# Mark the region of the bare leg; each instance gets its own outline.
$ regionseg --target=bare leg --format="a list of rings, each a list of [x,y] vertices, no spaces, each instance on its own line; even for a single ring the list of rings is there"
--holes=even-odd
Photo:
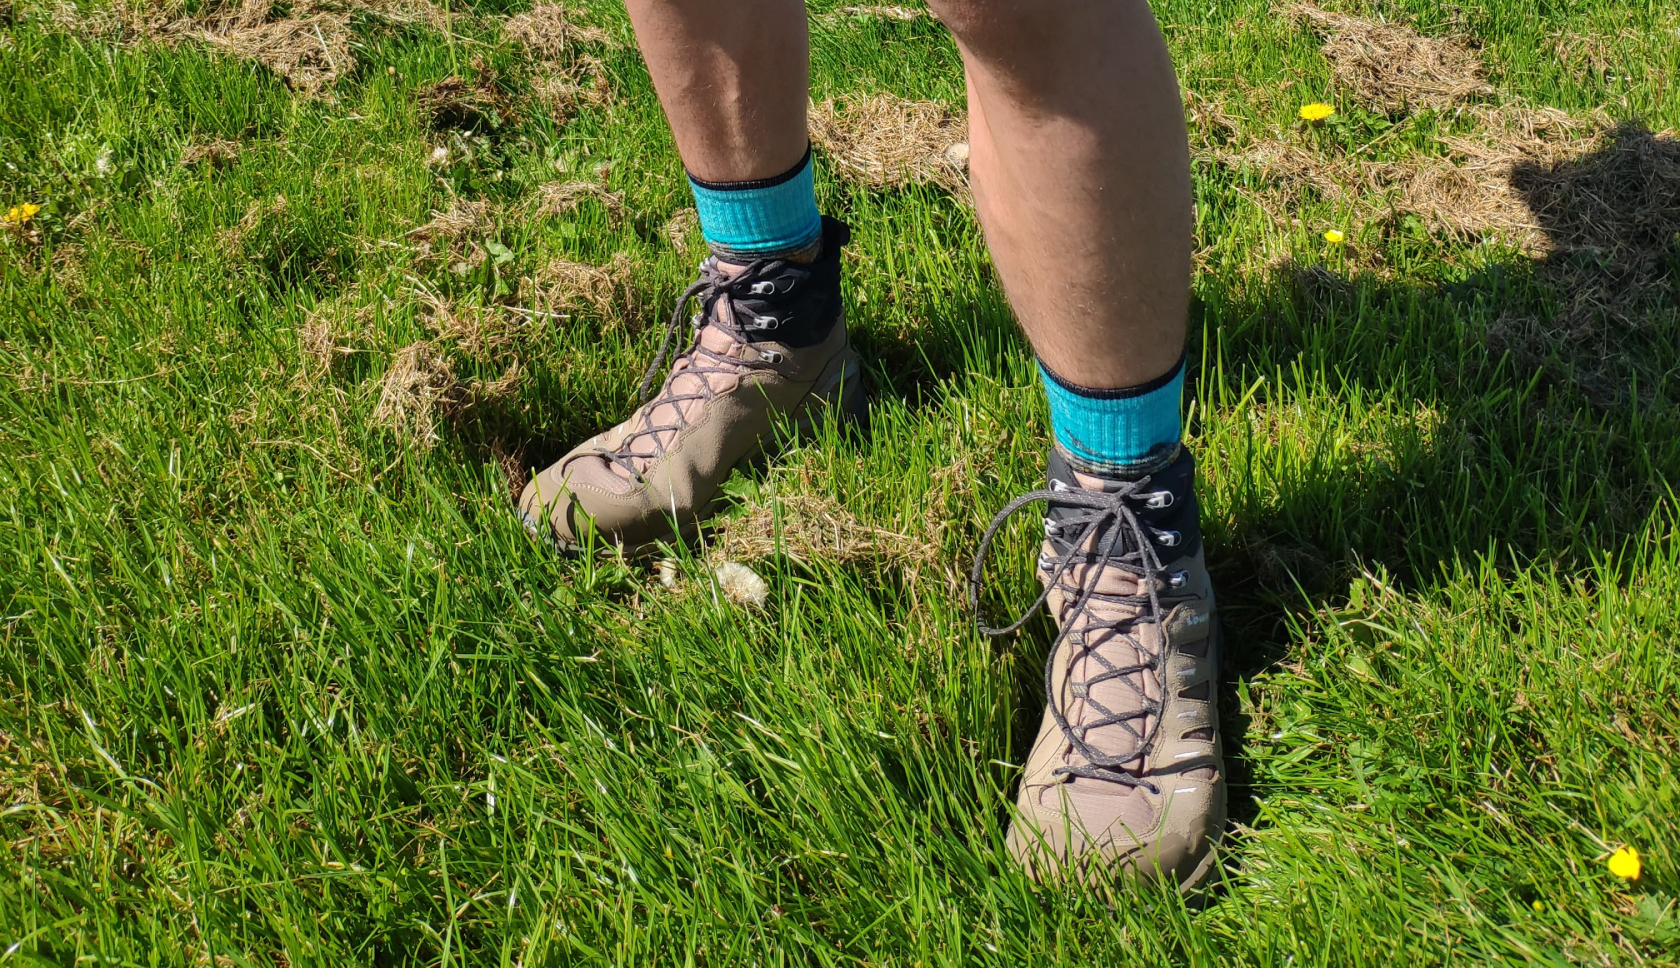
[[[734,182],[775,177],[796,165],[806,150],[809,65],[807,20],[803,0],[626,0],[641,49],[685,164],[691,175],[707,181]]]
[[[930,5],[956,36],[968,73],[972,183],[977,206],[995,264],[1023,329],[1046,366],[1068,380],[1088,387],[1113,388],[1142,384],[1169,371],[1182,351],[1189,288],[1192,217],[1187,138],[1176,80],[1163,39],[1145,0],[931,0]]]

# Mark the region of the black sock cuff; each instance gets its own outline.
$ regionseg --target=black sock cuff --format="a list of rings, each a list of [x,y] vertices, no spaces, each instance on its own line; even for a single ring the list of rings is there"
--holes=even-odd
[[[1164,374],[1139,385],[1112,389],[1089,388],[1065,379],[1054,371],[1039,357],[1037,361],[1044,374],[1059,387],[1073,394],[1092,399],[1125,399],[1137,397],[1162,389],[1178,377],[1185,367],[1187,352],[1182,352],[1177,362]]]
[[[784,173],[768,178],[744,181],[708,181],[697,178],[691,173],[687,173],[687,177],[695,185],[711,191],[744,191],[771,188],[783,184],[796,178],[811,164],[813,156],[812,146],[808,142],[806,150],[798,163]]]

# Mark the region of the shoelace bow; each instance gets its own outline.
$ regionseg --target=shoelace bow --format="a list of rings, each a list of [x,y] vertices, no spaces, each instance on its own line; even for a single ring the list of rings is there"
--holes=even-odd
[[[685,324],[684,313],[691,300],[700,298],[701,311],[686,321],[696,333],[709,322],[744,343],[743,329],[774,329],[781,321],[771,317],[750,317],[735,304],[736,297],[767,294],[763,286],[775,287],[761,278],[787,266],[786,260],[760,260],[749,264],[732,278],[719,267],[715,258],[707,258],[701,265],[699,276],[678,298],[656,357],[645,372],[638,391],[638,404],[647,404],[654,379],[661,373],[675,337]],[[664,452],[663,434],[687,427],[681,404],[694,400],[708,400],[717,394],[711,387],[709,374],[738,372],[748,366],[744,361],[725,357],[702,346],[696,341],[688,353],[674,359],[672,377],[678,376],[674,364],[686,357],[691,364],[680,373],[697,377],[697,391],[679,394],[672,392],[670,379],[650,406],[643,407],[641,425],[624,439],[619,448],[599,455],[628,471],[638,482],[644,479],[636,460],[650,460]],[[634,454],[632,443],[648,435],[654,439],[654,455]],[[655,424],[652,414],[668,404],[676,415],[674,423]],[[725,326],[717,316],[718,303],[728,305],[733,326]],[[702,366],[701,359],[711,362]]]
[[[1150,650],[1128,632],[1139,624],[1161,625],[1165,614],[1159,598],[1159,580],[1167,574],[1151,537],[1164,534],[1142,522],[1133,504],[1157,501],[1171,492],[1145,492],[1151,478],[1144,477],[1113,492],[1094,492],[1068,486],[1032,491],[1013,500],[996,515],[981,540],[971,575],[969,592],[977,629],[988,636],[1002,636],[1021,628],[1046,601],[1070,568],[1082,561],[1087,566],[1078,596],[1063,618],[1046,664],[1045,685],[1049,709],[1061,732],[1088,765],[1058,767],[1054,775],[1074,775],[1158,791],[1154,784],[1125,770],[1124,764],[1147,754],[1159,733],[1161,702],[1150,698],[1129,678],[1143,671],[1161,677],[1165,649]],[[1040,501],[1081,509],[1059,520],[1045,519],[1047,536],[1060,540],[1075,529],[1067,553],[1056,558],[1053,573],[1038,598],[1013,623],[997,628],[986,625],[980,616],[979,596],[985,562],[997,533],[1023,506]],[[1070,691],[1099,713],[1098,719],[1081,726],[1072,725],[1056,701],[1053,682],[1057,659],[1064,639],[1071,645],[1065,661],[1070,672],[1087,654],[1104,669],[1092,678],[1069,682]],[[1105,755],[1085,740],[1091,730],[1119,725],[1138,741],[1133,752],[1124,758]],[[1095,685],[1118,679],[1137,694],[1139,708],[1118,712],[1106,708],[1091,695]],[[1135,649],[1145,660],[1128,666],[1117,666],[1096,650],[1090,639],[1104,629]],[[1135,577],[1147,594],[1120,595],[1099,593],[1096,586],[1107,567],[1118,567]],[[1102,619],[1090,610],[1094,601],[1123,606],[1147,606],[1142,614],[1123,620]],[[1117,554],[1117,547],[1128,532],[1135,540],[1136,550]],[[1141,731],[1132,726],[1132,719],[1154,717],[1154,725]],[[1101,535],[1091,552],[1082,550],[1093,535]]]

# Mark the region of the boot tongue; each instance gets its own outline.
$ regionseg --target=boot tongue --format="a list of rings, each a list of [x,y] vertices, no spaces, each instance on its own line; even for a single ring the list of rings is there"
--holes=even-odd
[[[701,329],[698,341],[699,346],[711,352],[726,356],[739,341],[723,326],[713,325],[707,325]],[[685,357],[679,364],[687,362]],[[720,310],[725,308],[720,305]]]

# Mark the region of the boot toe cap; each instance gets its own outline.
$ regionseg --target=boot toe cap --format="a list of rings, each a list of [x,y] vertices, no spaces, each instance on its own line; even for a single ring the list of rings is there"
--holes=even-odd
[[[1151,803],[1151,810],[1123,810],[1100,819],[1100,813],[1053,788],[1042,792],[1051,796],[1022,797],[1020,817],[1009,830],[1007,845],[1011,854],[1036,881],[1070,878],[1096,888],[1124,878],[1145,882],[1169,881],[1182,890],[1192,889],[1206,875],[1218,837],[1219,811],[1208,805],[1185,802],[1170,810]],[[1157,799],[1141,791],[1133,791],[1128,797]]]

